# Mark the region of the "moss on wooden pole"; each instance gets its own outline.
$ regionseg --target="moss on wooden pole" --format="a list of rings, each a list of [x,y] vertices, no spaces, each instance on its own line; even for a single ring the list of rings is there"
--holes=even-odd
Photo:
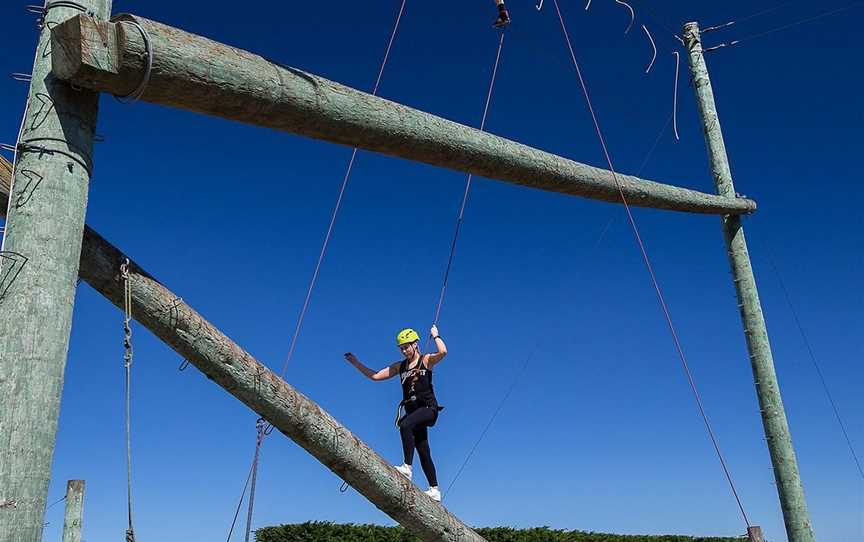
[[[84,501],[85,482],[81,480],[69,480],[67,483],[67,489],[65,501],[65,508],[63,534],[62,542],[81,542],[82,538],[83,509]]]
[[[319,406],[280,378],[227,337],[179,298],[133,262],[129,269],[132,290],[133,316],[139,322],[224,389],[266,419],[284,434],[296,442],[328,468],[347,482],[377,507],[424,541],[433,542],[486,542],[439,503],[434,502],[400,474],[393,467]],[[80,277],[119,308],[123,308],[123,286],[119,273],[120,266],[127,256],[90,228],[85,226],[81,254]],[[0,217],[7,204],[7,195],[2,189],[2,167],[0,167]]]
[[[47,10],[39,37],[11,192],[11,202],[0,262],[0,397],[4,398],[0,414],[0,542],[40,542],[58,420],[90,176],[92,169],[92,144],[97,112],[98,94],[85,90],[75,90],[66,82],[55,78],[51,72],[51,33],[50,29],[81,11],[65,4]],[[112,0],[77,0],[79,6],[101,19],[109,18]]]
[[[777,379],[768,335],[740,217],[732,215],[723,217],[722,226],[748,347],[758,400],[789,542],[811,542],[815,540],[809,517],[792,441]],[[733,199],[736,195],[710,80],[705,62],[698,23],[692,22],[684,25],[684,37],[688,51],[690,71],[701,115],[712,173],[719,195]]]
[[[327,79],[267,60],[257,55],[140,17],[125,15],[116,17],[119,23],[100,22],[83,16],[54,29],[54,68],[57,75],[82,87],[122,95],[131,93],[147,80],[141,100],[148,101],[307,136],[535,188],[616,203],[622,201],[611,172],[566,159],[335,83]],[[631,205],[697,213],[745,213],[755,211],[755,201],[725,198],[624,175],[617,176]],[[146,75],[151,51],[153,69]],[[144,39],[142,31],[131,23],[140,24],[149,39]]]

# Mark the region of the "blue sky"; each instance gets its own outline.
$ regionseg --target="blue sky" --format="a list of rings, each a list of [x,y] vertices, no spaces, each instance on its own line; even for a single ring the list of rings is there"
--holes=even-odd
[[[476,179],[439,328],[452,353],[436,372],[437,392],[446,408],[430,439],[443,487],[450,482],[530,352],[537,352],[445,503],[470,525],[540,526],[626,533],[741,534],[742,522],[706,435],[623,210],[617,206]],[[815,531],[822,542],[845,542],[864,538],[864,490],[767,255],[773,254],[858,451],[864,446],[862,317],[864,313],[860,154],[862,113],[859,8],[722,50],[708,58],[737,189],[759,201],[760,211],[745,223]],[[97,129],[107,140],[98,146],[87,221],[258,358],[279,370],[351,149],[146,104],[122,105],[105,96]],[[390,417],[400,393],[396,382],[371,384],[341,359],[348,349],[376,368],[398,358],[392,336],[405,325],[425,329],[432,319],[465,178],[458,173],[361,152],[287,380],[315,400],[389,460],[400,460],[400,445]],[[134,438],[136,529],[139,539],[168,542],[224,538],[252,456],[255,415],[192,368],[179,373],[177,355],[136,325]],[[639,209],[635,213],[706,406],[750,518],[775,542],[785,537],[718,219]],[[653,31],[660,54],[651,74],[643,73],[652,51],[637,27],[626,37],[627,11],[610,0],[595,0],[587,14],[581,2],[563,0],[563,9],[617,168],[630,174],[639,168],[671,111],[676,43],[669,31],[689,19],[712,25],[774,6],[775,2],[633,2],[638,18]],[[122,315],[84,284],[78,292],[49,503],[63,496],[66,479],[86,478],[85,537],[89,542],[121,536],[125,528]],[[117,0],[114,12],[130,11],[258,53],[358,88],[371,88],[399,2],[314,2],[240,6],[234,3],[152,0],[143,5]],[[530,1],[510,0],[514,22],[508,33],[487,127],[491,132],[591,164],[605,165],[550,2],[539,14]],[[468,124],[478,125],[497,43],[492,1],[409,2],[380,91],[382,96]],[[264,445],[254,525],[316,520],[389,524],[391,520],[354,492],[339,494],[340,480],[286,438],[276,434]],[[667,129],[643,171],[643,177],[713,192],[693,96],[682,70],[678,143]],[[35,39],[32,19],[17,2],[3,6],[5,36],[0,73],[28,71]],[[795,3],[706,37],[708,45],[774,28],[847,2]],[[0,140],[13,142],[27,91],[22,83],[0,79]],[[59,540],[63,504],[49,510],[45,540]]]

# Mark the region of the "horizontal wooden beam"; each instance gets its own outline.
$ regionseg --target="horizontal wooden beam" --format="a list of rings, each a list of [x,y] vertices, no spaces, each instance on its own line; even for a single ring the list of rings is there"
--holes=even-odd
[[[132,313],[135,319],[197,368],[206,376],[260,415],[347,482],[377,507],[425,542],[486,542],[439,503],[431,500],[375,452],[318,405],[283,380],[222,333],[187,304],[133,262],[129,267],[132,295]],[[89,227],[85,227],[80,264],[79,276],[120,309],[124,303],[123,284],[120,277],[120,266],[128,257]],[[0,156],[0,217],[5,217],[8,200],[8,178],[3,178],[9,164]]]
[[[143,86],[142,100],[275,129],[534,188],[621,204],[622,198],[610,171],[579,163],[412,108],[365,93],[233,47],[147,19],[123,14],[108,23],[81,15],[52,29],[54,74],[81,87],[126,96]],[[714,214],[741,214],[756,211],[755,201],[742,198],[730,198],[672,186],[625,175],[617,175],[624,195],[630,205],[688,212]]]

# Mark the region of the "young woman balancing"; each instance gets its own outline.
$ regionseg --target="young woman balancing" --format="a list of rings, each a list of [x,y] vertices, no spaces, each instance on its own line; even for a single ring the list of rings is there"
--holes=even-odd
[[[345,359],[372,381],[383,381],[399,375],[403,392],[403,399],[400,403],[397,412],[397,425],[400,431],[405,462],[395,468],[410,480],[412,476],[412,467],[415,449],[419,455],[422,468],[430,487],[425,493],[434,500],[440,501],[441,497],[434,464],[431,455],[428,438],[428,428],[434,426],[441,408],[438,404],[432,384],[432,367],[441,361],[447,354],[446,345],[438,333],[437,327],[433,325],[430,332],[438,352],[425,354],[420,353],[420,336],[412,329],[403,329],[397,336],[397,345],[403,357],[401,361],[396,362],[376,372],[362,364],[353,353],[345,353]],[[401,417],[401,410],[404,406],[405,414]]]

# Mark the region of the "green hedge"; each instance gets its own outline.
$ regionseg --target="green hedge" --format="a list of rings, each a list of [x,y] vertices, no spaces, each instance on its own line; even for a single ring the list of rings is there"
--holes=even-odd
[[[417,538],[408,534],[402,527],[387,527],[372,525],[336,524],[325,522],[308,522],[301,524],[276,526],[263,528],[256,531],[256,542],[420,542]],[[671,535],[645,536],[641,535],[621,535],[576,531],[553,530],[545,527],[519,530],[503,527],[475,529],[489,542],[741,542],[741,538],[694,537]]]

